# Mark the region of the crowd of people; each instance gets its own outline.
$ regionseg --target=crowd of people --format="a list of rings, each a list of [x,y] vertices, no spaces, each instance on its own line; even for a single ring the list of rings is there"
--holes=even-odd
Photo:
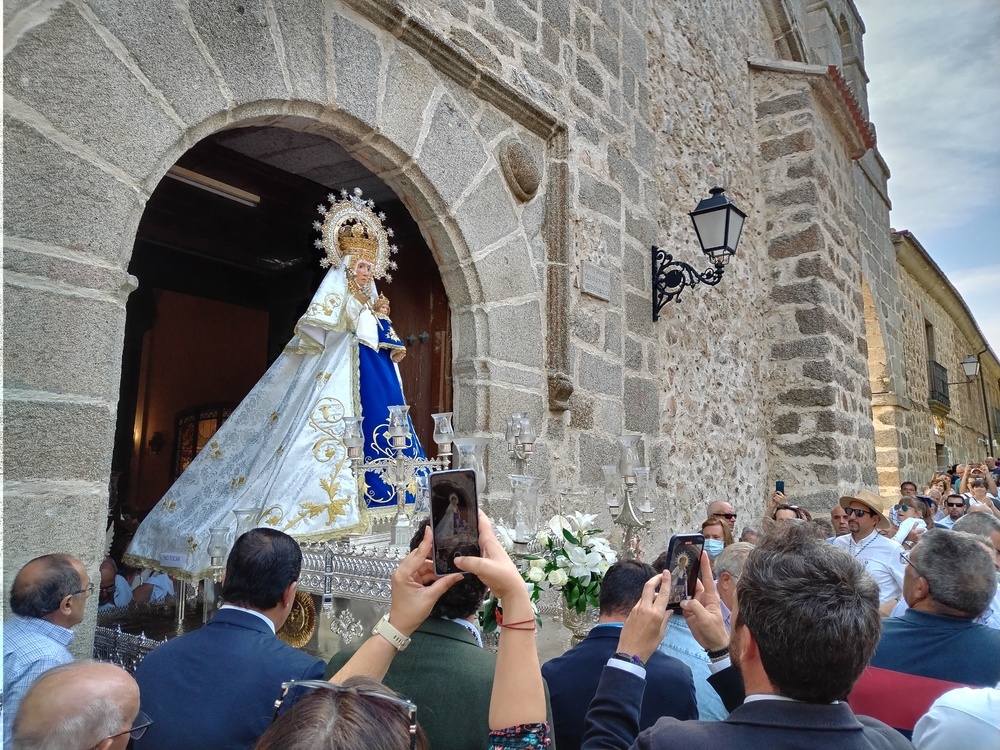
[[[540,666],[535,640],[536,616],[521,575],[482,514],[479,521],[482,556],[455,559],[463,574],[434,575],[428,524],[417,530],[408,555],[393,574],[390,610],[356,652],[336,654],[328,664],[280,641],[275,634],[290,613],[303,558],[297,541],[278,531],[261,527],[239,537],[228,558],[222,594],[225,603],[210,624],[158,647],[143,660],[133,677],[114,665],[72,660],[67,648],[94,586],[81,562],[65,555],[47,555],[27,563],[12,583],[10,599],[14,615],[4,626],[4,720],[5,748],[125,748],[131,738],[139,750],[234,747],[291,750],[311,748],[579,748],[764,747],[970,749],[1000,747],[1000,507],[995,486],[1000,470],[992,459],[933,476],[923,489],[905,481],[892,504],[865,489],[840,499],[827,518],[815,518],[777,491],[761,516],[737,532],[738,514],[727,500],[711,501],[697,530],[706,538],[695,595],[670,608],[671,575],[665,551],[651,563],[621,559],[608,569],[601,583],[598,623],[582,643]],[[497,654],[484,649],[476,616],[489,590],[500,599]],[[114,571],[102,566],[102,590],[114,594]]]

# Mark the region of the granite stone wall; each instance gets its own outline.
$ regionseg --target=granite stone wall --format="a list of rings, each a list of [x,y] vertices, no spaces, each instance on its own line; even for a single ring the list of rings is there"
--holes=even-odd
[[[860,236],[853,216],[854,186],[850,142],[836,125],[835,107],[825,95],[827,83],[819,71],[806,68],[781,69],[761,69],[754,72],[760,178],[767,208],[767,251],[772,263],[773,285],[767,311],[770,352],[769,431],[770,477],[786,481],[786,495],[816,510],[829,508],[841,496],[875,484],[874,447],[863,308]]]
[[[510,411],[525,411],[539,419],[539,449],[529,469],[545,479],[545,510],[592,509],[611,527],[601,494],[601,466],[617,461],[616,435],[643,433],[645,460],[658,471],[659,510],[645,546],[654,555],[672,533],[698,525],[711,499],[728,498],[746,522],[760,513],[774,479],[783,479],[798,501],[819,509],[843,492],[877,484],[866,339],[865,283],[886,356],[887,391],[904,395],[909,342],[887,235],[884,170],[866,138],[861,22],[850,0],[810,3],[779,0],[205,0],[17,0],[5,4],[5,573],[9,578],[29,557],[58,548],[81,556],[95,574],[101,553],[126,301],[135,284],[126,272],[136,229],[149,196],[168,168],[195,142],[220,130],[254,124],[310,131],[334,139],[396,191],[419,225],[438,264],[452,310],[456,423],[459,430],[494,435],[488,466],[488,501],[502,509],[509,466],[500,436]],[[691,289],[651,320],[650,246],[655,244],[702,269],[707,267],[687,214],[717,184],[749,215],[740,248],[719,287]],[[580,271],[585,260],[608,273],[610,300],[584,293]]]

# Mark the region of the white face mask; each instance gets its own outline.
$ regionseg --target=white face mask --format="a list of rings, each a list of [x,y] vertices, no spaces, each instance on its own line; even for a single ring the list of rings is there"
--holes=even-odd
[[[721,554],[724,548],[724,542],[720,540],[710,539],[706,539],[704,548],[710,559],[715,559]]]

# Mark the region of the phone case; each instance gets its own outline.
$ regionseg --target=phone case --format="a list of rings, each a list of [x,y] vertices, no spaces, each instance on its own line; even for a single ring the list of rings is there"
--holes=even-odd
[[[478,538],[478,501],[474,471],[470,469],[433,472],[429,479],[434,568],[437,575],[461,572],[453,562],[456,556],[477,556],[481,555]]]

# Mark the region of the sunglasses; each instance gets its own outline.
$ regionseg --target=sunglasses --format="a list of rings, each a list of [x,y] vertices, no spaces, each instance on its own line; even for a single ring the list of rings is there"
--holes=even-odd
[[[279,713],[280,709],[290,690],[295,688],[328,690],[347,693],[391,702],[403,707],[407,712],[409,724],[410,750],[415,750],[417,731],[417,706],[412,701],[378,692],[348,687],[321,680],[306,680],[298,681],[294,680],[281,683],[281,691],[275,702],[271,720],[273,724]]]
[[[126,734],[130,735],[131,739],[137,740],[141,738],[146,730],[153,722],[151,718],[140,710],[130,729],[111,735],[104,739],[109,739]]]
[[[956,507],[956,508],[960,507],[964,507],[964,503],[956,503],[948,502],[946,503],[947,507]]]
[[[738,517],[736,513],[714,513],[713,516],[716,517],[720,517],[724,518],[728,520],[734,520]]]
[[[876,516],[877,514],[871,511],[860,509],[845,508],[844,511],[848,517],[854,515],[860,518],[866,515]]]

